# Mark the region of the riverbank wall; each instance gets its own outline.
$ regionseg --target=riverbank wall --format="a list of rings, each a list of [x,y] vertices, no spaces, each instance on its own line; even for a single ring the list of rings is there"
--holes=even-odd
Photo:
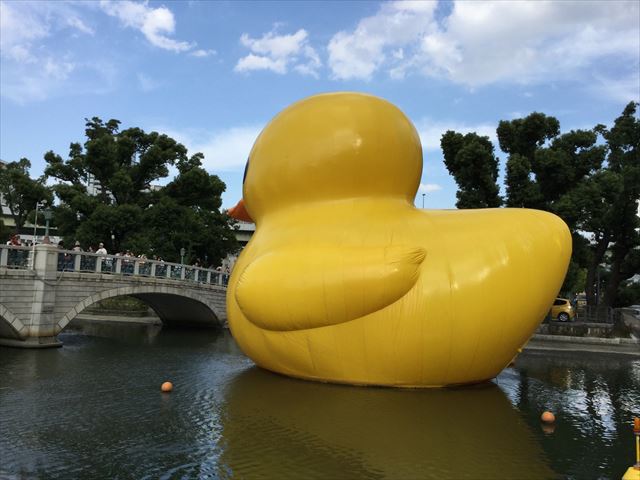
[[[628,355],[640,356],[640,339],[611,337],[613,326],[604,324],[582,324],[576,323],[558,325],[544,324],[539,328],[538,333],[534,334],[523,350],[572,351],[598,353],[614,353]],[[160,318],[151,310],[144,312],[130,312],[125,315],[121,312],[99,311],[92,311],[80,314],[71,322],[76,325],[103,323],[141,325],[162,325]],[[566,333],[570,334],[559,334],[559,332]]]
[[[613,353],[618,354],[631,355],[640,357],[640,340],[631,338],[605,338],[558,335],[535,334],[526,345],[523,350],[572,351],[579,352],[602,353]]]

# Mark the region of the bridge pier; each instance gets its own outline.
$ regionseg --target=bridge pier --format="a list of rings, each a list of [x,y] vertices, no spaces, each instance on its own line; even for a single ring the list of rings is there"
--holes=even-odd
[[[63,344],[56,338],[54,311],[56,296],[57,262],[59,249],[55,245],[42,244],[34,246],[35,260],[31,259],[33,266],[31,280],[32,284],[30,289],[26,290],[27,296],[22,297],[23,303],[30,304],[30,315],[27,315],[28,320],[23,322],[23,326],[18,332],[18,338],[0,338],[0,345],[23,348],[42,348],[59,347]],[[19,294],[17,288],[15,294]]]

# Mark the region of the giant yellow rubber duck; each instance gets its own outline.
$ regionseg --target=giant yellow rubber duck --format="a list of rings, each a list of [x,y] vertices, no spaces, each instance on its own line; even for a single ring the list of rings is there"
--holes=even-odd
[[[377,97],[354,93],[333,93],[309,97],[286,108],[263,129],[250,152],[243,188],[244,209],[256,222],[256,231],[235,265],[226,297],[230,330],[243,351],[260,367],[290,376],[328,382],[406,387],[432,387],[483,382],[496,376],[523,346],[544,317],[561,286],[571,253],[571,238],[564,221],[547,212],[522,209],[423,211],[412,206],[423,170],[420,139],[410,120],[395,106]]]

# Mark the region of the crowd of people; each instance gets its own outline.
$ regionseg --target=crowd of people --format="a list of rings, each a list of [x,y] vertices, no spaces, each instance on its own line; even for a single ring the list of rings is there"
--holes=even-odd
[[[134,265],[138,263],[138,274],[145,275],[151,275],[151,264],[148,260],[164,264],[165,260],[160,256],[154,255],[150,258],[145,254],[136,254],[130,250],[122,250],[103,260],[102,259],[101,272],[116,272],[117,257],[121,257],[120,268],[120,273],[127,275],[132,275],[135,269]],[[75,255],[68,253],[59,253],[58,270],[75,270]],[[92,255],[87,257],[83,255],[80,263],[80,269],[86,271],[95,271],[98,258]],[[185,269],[185,279],[195,279],[196,269],[205,268],[213,269],[213,266],[205,267],[200,259],[196,258],[191,267]],[[100,255],[109,255],[107,250],[101,241],[96,249],[90,245],[85,252]],[[221,274],[223,284],[227,284],[230,273],[229,266],[219,266],[214,269]],[[155,276],[164,276],[167,272],[167,266],[156,264]],[[76,241],[71,251],[84,252],[79,241]],[[173,275],[181,275],[181,267],[175,267],[171,270]],[[57,246],[64,251],[64,244],[61,240]]]
[[[78,267],[76,258],[79,256],[70,252],[81,252],[93,255],[80,255],[79,266],[80,271],[96,271],[97,261],[101,260],[100,271],[112,273],[116,273],[118,257],[121,257],[120,266],[120,273],[127,275],[133,275],[136,262],[138,265],[138,274],[145,275],[151,275],[151,264],[146,260],[151,260],[164,264],[165,260],[156,254],[150,258],[145,254],[136,254],[130,250],[122,250],[102,260],[96,255],[110,255],[102,242],[98,243],[97,248],[90,244],[85,251],[77,239],[71,249],[66,248],[64,243],[61,239],[56,246],[60,249],[65,251],[58,254],[58,271],[75,271]],[[196,258],[190,267],[185,268],[185,279],[195,279],[195,273],[197,269],[205,268],[214,269],[226,286],[230,273],[229,266],[205,266],[200,258]],[[11,250],[10,255],[10,266],[18,267],[25,266],[28,258],[29,250]],[[21,239],[19,234],[14,234],[5,244],[16,247],[33,247],[33,241]],[[164,276],[167,272],[167,265],[156,265],[155,276]],[[173,267],[171,274],[180,276],[182,267]],[[49,237],[44,237],[41,243],[50,244]]]
[[[33,242],[31,240],[27,240],[21,239],[20,235],[14,233],[6,243],[6,245],[12,246],[16,246],[29,247],[33,246]]]

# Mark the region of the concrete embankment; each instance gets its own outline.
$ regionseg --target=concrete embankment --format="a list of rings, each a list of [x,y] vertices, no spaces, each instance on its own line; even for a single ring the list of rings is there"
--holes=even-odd
[[[95,314],[78,314],[71,322],[78,325],[85,323],[112,323],[123,324],[146,325],[162,325],[160,318],[154,315],[134,316]]]
[[[597,353],[607,353],[631,355],[640,357],[640,340],[636,339],[614,338],[579,337],[569,336],[536,334],[531,339],[523,350],[573,351]]]
[[[610,353],[636,356],[640,357],[640,339],[583,337],[560,335],[535,334],[524,348],[524,350],[539,351],[570,351],[600,353]],[[130,315],[100,314],[95,312],[79,314],[73,321],[76,325],[99,323],[145,325],[162,325],[161,319],[150,311],[143,315]]]

